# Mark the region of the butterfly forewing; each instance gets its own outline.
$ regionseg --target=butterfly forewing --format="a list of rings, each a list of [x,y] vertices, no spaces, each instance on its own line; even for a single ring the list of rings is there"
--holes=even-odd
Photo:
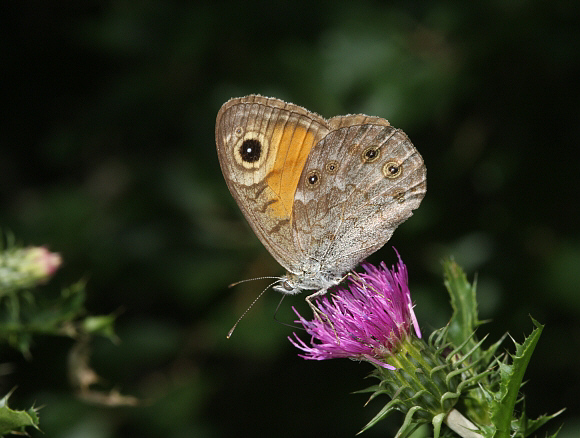
[[[326,121],[321,117],[309,112],[303,108],[275,99],[258,96],[249,96],[230,100],[224,104],[218,114],[216,124],[216,141],[220,165],[229,189],[252,228],[264,245],[280,264],[289,270],[293,270],[300,259],[293,247],[292,229],[291,224],[295,190],[302,170],[312,148],[328,131]]]

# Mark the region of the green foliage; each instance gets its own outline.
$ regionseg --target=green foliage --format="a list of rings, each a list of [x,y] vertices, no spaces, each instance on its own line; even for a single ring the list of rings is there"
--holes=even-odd
[[[84,281],[79,281],[68,287],[62,289],[54,296],[46,287],[38,288],[41,284],[45,283],[60,265],[60,256],[41,247],[21,248],[11,238],[4,248],[0,248],[0,343],[17,349],[30,360],[32,360],[31,347],[36,337],[43,336],[64,336],[77,340],[74,350],[81,346],[86,346],[93,336],[98,335],[114,340],[115,336],[113,328],[114,316],[87,316],[84,308],[86,296]],[[35,407],[24,411],[11,410],[8,406],[9,393],[0,402],[0,436],[10,433],[23,433],[26,426],[38,427],[38,418]],[[81,382],[82,376],[76,380],[78,389],[85,392],[89,385],[95,382],[95,374],[88,367],[88,352],[77,361],[69,360],[69,372],[72,378],[85,375],[91,376],[89,381]]]
[[[84,306],[86,298],[85,281],[81,280],[63,289],[54,296],[45,290],[35,290],[34,288],[47,281],[53,271],[39,274],[39,270],[35,265],[31,267],[30,258],[27,254],[36,253],[38,248],[22,248],[10,242],[0,253],[0,329],[0,342],[4,342],[17,349],[27,356],[30,356],[30,347],[34,336],[41,335],[66,336],[73,338],[98,333],[114,340],[113,324],[114,316],[87,316]]]
[[[463,270],[454,262],[448,261],[443,264],[444,276],[444,283],[450,295],[453,314],[449,323],[448,334],[449,340],[456,345],[466,342],[465,349],[470,350],[476,342],[473,336],[473,332],[481,323],[478,319],[477,311],[476,290],[476,282],[469,283]]]
[[[563,410],[551,415],[543,415],[534,420],[528,419],[525,410],[525,399],[519,399],[524,374],[540,336],[544,327],[532,318],[535,328],[522,344],[513,341],[516,347],[516,353],[508,355],[513,359],[509,363],[507,355],[505,361],[499,363],[500,382],[499,387],[495,392],[488,392],[487,396],[491,417],[491,426],[484,428],[487,436],[498,438],[519,437],[524,438],[529,436],[551,419],[560,414]],[[518,402],[522,402],[523,408],[517,415],[515,409]]]
[[[544,327],[532,318],[535,328],[522,344],[513,341],[516,347],[516,353],[503,355],[503,360],[495,354],[505,336],[487,349],[477,348],[472,356],[481,362],[470,373],[480,372],[484,369],[491,371],[479,385],[471,390],[464,401],[465,414],[479,425],[483,436],[491,438],[527,437],[562,411],[550,416],[545,415],[535,420],[528,420],[523,408],[520,413],[516,409],[516,404],[524,400],[519,398],[524,374]],[[473,330],[482,323],[478,320],[476,297],[476,283],[469,283],[463,270],[452,260],[445,260],[444,266],[445,285],[450,295],[453,309],[453,315],[449,324],[449,338],[452,343],[463,342],[465,348],[478,341]]]
[[[520,393],[524,374],[544,326],[532,319],[536,327],[521,345],[515,342],[516,354],[496,354],[505,336],[487,348],[482,348],[486,337],[478,340],[474,329],[482,323],[478,320],[475,283],[470,284],[463,270],[451,259],[444,262],[444,281],[450,295],[454,314],[447,326],[432,333],[427,344],[418,339],[407,339],[402,343],[400,349],[387,361],[397,369],[393,371],[378,366],[371,375],[379,379],[380,383],[358,392],[372,392],[369,401],[382,394],[390,395],[391,399],[360,432],[365,431],[394,411],[399,411],[406,415],[396,435],[402,438],[410,436],[421,424],[432,423],[435,438],[452,434],[451,429],[461,436],[468,429],[479,430],[478,436],[489,438],[527,437],[558,414],[542,416],[535,420],[528,420],[524,409],[516,410],[516,405],[524,400]],[[448,415],[454,409],[455,416]]]
[[[0,437],[9,434],[26,434],[25,429],[27,427],[33,427],[37,429],[39,420],[38,418],[37,409],[33,407],[25,411],[11,410],[8,405],[8,400],[12,392],[4,396],[0,401]]]

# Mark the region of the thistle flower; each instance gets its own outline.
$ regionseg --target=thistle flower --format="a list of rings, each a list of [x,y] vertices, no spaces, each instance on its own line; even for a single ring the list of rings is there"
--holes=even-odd
[[[290,342],[305,353],[300,357],[313,360],[322,360],[336,358],[348,358],[368,361],[383,368],[394,370],[395,366],[388,363],[387,358],[397,351],[402,341],[411,336],[411,325],[417,337],[421,339],[421,333],[413,310],[408,283],[408,276],[406,267],[397,253],[399,259],[396,269],[389,270],[383,261],[378,268],[368,263],[363,263],[362,267],[366,273],[352,274],[349,289],[340,289],[329,298],[325,296],[316,305],[321,315],[308,322],[295,310],[301,324],[313,338],[310,347],[294,333],[294,339],[289,338]]]
[[[470,353],[454,361],[463,345],[450,353],[449,345],[446,340],[446,330],[434,333],[427,343],[422,338],[411,300],[406,267],[397,252],[398,263],[389,270],[383,262],[377,267],[367,263],[362,264],[365,273],[352,273],[348,288],[338,289],[329,296],[324,296],[315,303],[315,317],[308,321],[296,311],[300,323],[311,337],[310,345],[294,334],[289,339],[292,344],[302,351],[301,357],[311,360],[322,360],[336,358],[345,358],[368,361],[376,367],[372,375],[379,379],[380,383],[360,392],[372,392],[371,399],[381,394],[388,394],[392,399],[362,430],[366,430],[394,410],[402,411],[407,416],[397,436],[406,436],[420,424],[430,422],[434,427],[434,436],[438,437],[444,422],[465,437],[481,437],[475,426],[455,410],[454,406],[462,393],[470,388],[488,373],[480,373],[463,381],[460,377],[474,365]]]

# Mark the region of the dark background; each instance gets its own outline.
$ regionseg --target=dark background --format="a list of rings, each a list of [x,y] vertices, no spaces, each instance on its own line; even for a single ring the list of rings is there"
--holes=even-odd
[[[1,2],[1,27],[0,226],[15,233],[23,244],[44,244],[63,255],[64,266],[47,288],[59,288],[83,277],[88,280],[88,309],[92,314],[117,312],[120,346],[103,339],[94,342],[93,365],[109,386],[145,400],[138,408],[104,408],[76,400],[66,380],[66,359],[72,340],[49,337],[37,338],[29,362],[4,346],[0,359],[14,363],[15,371],[1,380],[2,395],[18,384],[11,406],[43,405],[40,423],[46,437],[120,437],[331,436],[352,437],[388,400],[385,396],[363,407],[366,396],[349,394],[374,382],[363,379],[373,367],[346,360],[304,362],[286,339],[293,330],[272,320],[280,295],[268,291],[227,341],[225,336],[232,324],[267,283],[259,280],[227,289],[231,281],[283,273],[244,221],[222,178],[215,149],[214,126],[217,111],[227,99],[257,92],[293,102],[325,116],[360,112],[384,117],[407,133],[423,156],[428,170],[428,192],[419,210],[370,261],[395,264],[394,244],[406,262],[419,321],[425,333],[444,324],[451,315],[441,276],[441,259],[452,254],[472,278],[477,273],[481,318],[494,320],[479,330],[495,339],[508,330],[519,343],[533,329],[529,315],[547,325],[526,375],[527,412],[532,416],[569,408],[548,430],[565,421],[561,437],[577,437],[579,380],[580,246],[578,228],[579,52],[578,1],[409,2],[273,1],[123,1]],[[392,435],[402,420],[396,416],[364,434],[370,437]],[[302,296],[286,298],[276,318],[291,323],[291,305],[304,309]]]

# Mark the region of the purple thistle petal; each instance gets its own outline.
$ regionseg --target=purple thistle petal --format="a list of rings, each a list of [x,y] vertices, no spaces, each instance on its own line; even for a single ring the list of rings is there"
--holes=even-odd
[[[416,336],[421,339],[421,333],[414,313],[408,286],[408,273],[397,251],[398,260],[397,266],[389,270],[383,261],[378,268],[368,263],[362,263],[363,273],[354,273],[347,288],[342,288],[333,293],[322,297],[315,304],[322,315],[309,321],[304,318],[294,309],[300,323],[311,337],[310,346],[294,333],[289,339],[292,344],[304,353],[299,356],[312,360],[322,360],[336,358],[348,358],[369,361],[379,366],[390,369],[396,369],[385,362],[387,357],[394,353],[402,341],[411,335],[411,326],[413,326]]]

